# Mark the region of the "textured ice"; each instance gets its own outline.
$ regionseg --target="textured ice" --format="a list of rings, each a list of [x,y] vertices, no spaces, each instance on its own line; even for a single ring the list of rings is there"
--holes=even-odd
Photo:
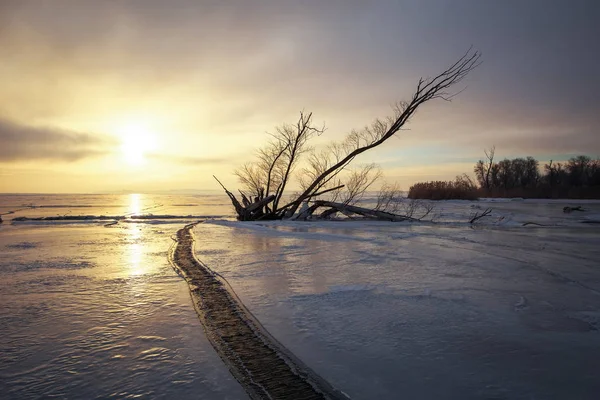
[[[194,398],[237,399],[246,397],[243,390],[231,376],[206,339],[190,301],[187,285],[174,272],[168,263],[166,255],[171,242],[170,236],[180,225],[161,225],[160,230],[151,225],[124,224],[109,228],[90,226],[43,226],[15,225],[0,227],[0,333],[0,398],[5,399],[44,398],[130,398],[137,397],[190,399]]]
[[[600,356],[600,225],[582,222],[600,221],[600,203],[587,201],[491,200],[436,202],[435,223],[393,223],[358,221],[320,222],[266,222],[242,223],[217,218],[195,227],[198,257],[226,277],[246,305],[269,331],[310,367],[354,399],[391,398],[426,398],[595,399],[600,391],[597,375]],[[188,220],[132,220],[104,228],[105,222],[62,224],[11,224],[11,218],[65,215],[230,215],[225,195],[212,196],[149,196],[131,195],[47,196],[1,196],[0,213],[21,210],[4,216],[0,231],[0,388],[1,398],[64,398],[127,397],[237,399],[246,397],[207,341],[190,302],[188,288],[166,262],[172,235]],[[491,206],[492,214],[470,227],[468,217]],[[586,212],[562,213],[562,206],[581,205]]]
[[[329,222],[264,222],[244,223],[216,220],[196,226],[198,257],[227,278],[243,301],[271,333],[323,377],[355,399],[386,398],[503,398],[530,399],[595,398],[600,391],[597,364],[600,357],[599,317],[600,313],[600,229],[580,224],[583,215],[563,215],[562,204],[504,201],[490,218],[473,227],[466,223],[473,204],[488,206],[484,203],[449,202],[443,205],[452,220],[436,224],[413,224],[357,221]],[[528,220],[542,221],[552,227],[522,226]],[[497,224],[501,217],[510,218],[515,224]],[[590,203],[593,213],[599,203]]]

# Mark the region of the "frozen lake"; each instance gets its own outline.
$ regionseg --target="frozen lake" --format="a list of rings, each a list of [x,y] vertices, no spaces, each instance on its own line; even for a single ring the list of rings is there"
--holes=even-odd
[[[63,207],[28,208],[13,215],[35,216],[73,214],[115,215],[144,213],[216,216],[195,228],[197,256],[226,278],[245,304],[278,340],[335,386],[356,399],[381,398],[488,398],[529,399],[596,398],[600,388],[597,377],[600,363],[600,225],[580,223],[598,219],[600,202],[582,203],[587,212],[562,214],[562,206],[581,203],[569,201],[512,201],[446,202],[438,204],[436,225],[347,221],[242,223],[225,220],[220,216],[231,214],[221,197],[126,196],[87,198],[29,198],[34,205],[46,204]],[[0,228],[0,304],[0,389],[3,398],[33,398],[52,396],[67,398],[128,397],[238,399],[246,396],[207,341],[193,309],[185,282],[171,269],[166,256],[174,234],[184,223],[122,222],[106,228],[100,223],[13,223],[6,217]],[[472,213],[490,207],[495,211],[472,228],[465,222]],[[29,202],[4,196],[0,210],[10,210]],[[528,221],[547,226],[522,225]]]
[[[198,257],[226,277],[249,308],[270,332],[320,374],[353,398],[529,398],[595,398],[600,391],[598,376],[600,355],[600,237],[598,229],[552,228],[471,228],[464,226],[406,226],[396,223],[335,222],[327,223],[257,223],[249,224],[215,222],[196,226]]]
[[[128,398],[237,399],[246,397],[244,391],[232,377],[205,337],[191,303],[187,285],[173,270],[167,259],[167,252],[172,242],[171,237],[182,224],[124,223],[105,228],[101,223],[38,223],[9,225],[5,222],[0,227],[0,305],[0,398],[5,399],[46,398]],[[43,200],[36,196],[27,198],[53,207],[24,210],[27,216],[95,213],[112,215],[131,212],[165,203],[168,212],[180,212],[185,206],[173,206],[178,200],[128,195],[77,199],[48,196]],[[11,198],[5,209],[19,205]]]

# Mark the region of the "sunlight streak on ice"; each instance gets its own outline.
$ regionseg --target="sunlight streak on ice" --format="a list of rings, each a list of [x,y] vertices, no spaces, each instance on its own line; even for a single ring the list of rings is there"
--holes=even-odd
[[[133,215],[137,215],[140,214],[141,210],[141,195],[139,194],[130,194],[129,197],[129,213]]]

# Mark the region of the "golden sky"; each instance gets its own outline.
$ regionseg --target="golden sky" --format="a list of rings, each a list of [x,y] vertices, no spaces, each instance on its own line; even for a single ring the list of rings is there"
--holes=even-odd
[[[427,103],[400,137],[358,162],[382,162],[387,180],[398,181],[406,190],[413,181],[451,178],[462,172],[469,172],[485,148],[495,144],[500,157],[533,155],[543,160],[582,153],[598,156],[597,114],[598,56],[591,51],[591,37],[598,30],[590,14],[596,3],[571,7],[560,1],[543,2],[547,12],[537,12],[541,2],[502,1],[502,7],[492,2],[460,1],[383,1],[373,5],[350,1],[266,2],[168,1],[0,0],[0,192],[83,192],[218,189],[212,178],[213,173],[229,186],[236,187],[232,169],[249,159],[274,125],[295,121],[300,110],[313,111],[315,122],[325,122],[328,129],[315,145],[342,138],[351,128],[359,128],[390,113],[390,105],[411,95],[418,78],[439,72],[472,45],[483,52],[485,63],[466,80],[467,90],[451,103]]]

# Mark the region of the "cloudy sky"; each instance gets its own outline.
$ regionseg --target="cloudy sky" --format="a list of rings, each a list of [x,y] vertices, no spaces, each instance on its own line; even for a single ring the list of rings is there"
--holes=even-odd
[[[498,157],[535,155],[540,160],[563,159],[575,154],[600,155],[600,49],[599,1],[511,0],[314,1],[72,0],[0,0],[0,192],[80,192],[218,189],[210,176],[216,173],[227,185],[236,186],[231,170],[248,159],[274,125],[295,121],[301,109],[312,111],[316,122],[325,122],[328,128],[316,146],[391,113],[390,104],[410,97],[419,78],[437,74],[472,46],[483,53],[483,64],[464,81],[465,91],[450,103],[442,101],[425,104],[400,136],[358,161],[382,163],[388,180],[397,181],[405,188],[415,181],[453,178],[457,173],[468,172],[487,146],[496,145]]]

